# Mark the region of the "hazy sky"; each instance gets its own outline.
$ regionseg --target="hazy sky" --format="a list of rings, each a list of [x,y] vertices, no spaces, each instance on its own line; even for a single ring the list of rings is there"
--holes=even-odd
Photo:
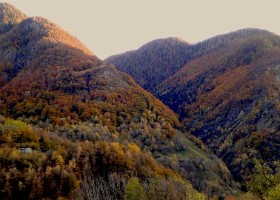
[[[216,35],[233,31],[244,28],[251,27],[265,29],[271,31],[280,35],[280,1],[231,1],[227,0],[221,1],[214,1],[210,0],[200,1],[190,1],[186,0],[176,1],[162,1],[158,0],[150,1],[122,1],[118,0],[104,1],[91,0],[83,1],[73,0],[47,1],[37,0],[35,1],[23,0],[14,1],[9,0],[5,1],[14,5],[29,16],[42,16],[51,20],[81,40],[94,54],[103,59],[111,55],[134,49],[136,49],[147,42],[158,38],[171,37],[179,37],[191,43],[195,43]]]

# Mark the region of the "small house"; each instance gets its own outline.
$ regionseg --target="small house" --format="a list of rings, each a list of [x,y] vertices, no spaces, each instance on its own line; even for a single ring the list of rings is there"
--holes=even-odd
[[[23,153],[28,153],[26,154],[32,153],[32,149],[30,148],[18,148],[19,151]]]

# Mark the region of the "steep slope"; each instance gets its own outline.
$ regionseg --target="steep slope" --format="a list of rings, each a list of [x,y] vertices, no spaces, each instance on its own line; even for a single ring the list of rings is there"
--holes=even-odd
[[[255,29],[244,29],[234,32],[214,37],[194,45],[186,45],[182,48],[177,45],[173,46],[173,51],[169,51],[169,46],[161,44],[161,48],[153,48],[153,42],[149,43],[136,51],[110,57],[105,61],[116,64],[117,68],[130,74],[140,85],[145,86],[147,79],[149,85],[147,89],[160,99],[174,111],[178,113],[185,126],[194,134],[200,138],[219,156],[224,159],[236,178],[242,182],[246,179],[251,172],[253,164],[253,158],[257,156],[267,161],[279,160],[279,68],[279,37],[267,31]],[[160,61],[166,58],[170,58],[166,64]],[[158,71],[150,70],[154,68]]]
[[[85,154],[74,159],[83,159],[83,162],[77,161],[81,166],[85,162],[95,168],[102,168],[105,161],[87,160],[93,157],[100,159],[117,159],[110,166],[116,174],[123,169],[119,167],[125,165],[125,171],[130,176],[129,170],[133,171],[132,175],[141,175],[146,170],[147,176],[139,177],[143,181],[147,181],[148,176],[157,176],[159,168],[163,168],[158,162],[154,160],[147,164],[152,157],[143,162],[138,159],[152,154],[162,164],[187,178],[191,175],[193,180],[200,180],[195,186],[201,190],[211,190],[210,194],[220,194],[230,192],[236,188],[230,174],[222,161],[217,158],[195,161],[196,158],[211,157],[210,153],[206,150],[202,150],[178,131],[183,127],[174,113],[160,101],[140,87],[127,75],[116,70],[114,66],[105,64],[75,38],[48,20],[39,17],[25,18],[7,32],[0,35],[0,114],[11,118],[20,119],[42,130],[44,134],[39,135],[44,142],[44,135],[56,135],[59,140],[63,140],[61,149],[57,147],[60,156],[56,155],[57,163],[52,163],[49,167],[55,168],[56,164],[62,165],[61,156],[67,165],[72,163],[68,146],[84,141],[90,141],[97,151],[103,151],[97,155],[93,154]],[[46,144],[40,147],[37,140],[20,140],[18,135],[25,134],[25,130],[10,128],[15,124],[5,126],[5,121],[0,132],[5,135],[1,140],[1,148],[10,148],[2,160],[3,170],[2,174],[11,167],[15,167],[18,174],[27,170],[26,165],[14,165],[9,155],[18,152],[14,147],[30,147],[37,150],[41,156],[49,156],[55,151]],[[136,146],[133,151],[141,150],[146,155],[128,158],[127,162],[122,160],[131,153],[115,153],[116,149],[126,149],[129,143]],[[186,153],[191,149],[200,154],[178,160],[176,156],[181,152]],[[28,183],[28,180],[20,176],[19,182],[11,182],[3,178],[0,182],[5,187],[10,184]],[[210,178],[200,176],[200,171],[207,171],[216,175]],[[129,163],[138,163],[139,169],[130,169]],[[105,152],[99,146],[101,140],[101,147],[113,149],[112,152]],[[8,198],[9,192],[9,186],[6,192],[0,197]],[[76,180],[83,170],[74,172]],[[20,156],[19,160],[32,159],[27,156]],[[216,180],[215,185],[211,186],[208,182]],[[179,175],[171,171],[173,178]],[[108,173],[106,166],[102,173]],[[49,170],[48,163],[43,166]],[[64,196],[70,194],[63,191]],[[72,173],[67,167],[67,172]],[[53,188],[59,188],[56,184]],[[36,170],[42,169],[39,166]],[[184,180],[189,187],[189,183]]]
[[[187,53],[190,49],[190,45],[186,42],[180,39],[176,38],[168,38],[162,39],[155,40],[146,44],[138,49],[138,50],[127,52],[123,54],[112,56],[106,59],[105,62],[114,64],[118,70],[125,72],[132,76],[136,82],[149,91],[153,91],[154,88],[164,80],[179,70],[190,59]]]
[[[32,17],[24,20],[8,32],[5,34],[0,35],[1,44],[0,47],[0,60],[1,58],[0,69],[1,73],[0,78],[0,88],[7,82],[8,82],[19,73],[20,69],[24,67],[32,68],[34,64],[39,65],[61,65],[74,64],[74,62],[79,62],[79,59],[83,62],[83,60],[90,60],[95,65],[102,62],[96,57],[90,58],[83,54],[93,55],[90,51],[75,38],[68,33],[62,30],[61,28],[47,20],[39,17]],[[52,55],[56,52],[58,54],[56,61]],[[77,54],[78,58],[71,58],[71,55]],[[49,57],[47,57],[46,51],[51,51]],[[68,59],[62,57],[68,55]],[[41,55],[43,51],[46,54]]]
[[[279,95],[280,37],[266,31],[258,30],[242,30],[237,32],[211,39],[198,45],[207,47],[215,44],[219,39],[228,41],[223,46],[214,51],[210,51],[205,55],[186,64],[182,69],[158,86],[156,94],[163,102],[170,106],[174,111],[178,112],[185,125],[197,136],[203,140],[214,152],[226,162],[236,178],[242,181],[251,173],[253,158],[260,157],[268,162],[280,159],[279,154],[280,133],[279,132]]]
[[[86,54],[87,53],[83,46],[78,45],[79,49],[74,47],[80,43],[75,40],[55,25],[48,21],[41,18],[27,18],[8,33],[2,36],[3,42],[1,45],[1,59],[3,66],[10,65],[13,73],[9,74],[9,80],[4,80],[1,89],[1,113],[8,116],[17,117],[24,116],[27,118],[32,117],[36,119],[44,121],[49,120],[53,123],[59,123],[60,118],[65,118],[67,123],[72,123],[85,120],[90,120],[91,117],[97,115],[101,122],[107,125],[112,130],[124,123],[133,122],[137,123],[141,118],[144,113],[149,116],[155,114],[155,122],[159,122],[160,118],[164,118],[160,123],[166,123],[163,133],[171,137],[174,131],[172,131],[173,127],[179,127],[180,125],[175,115],[159,101],[154,97],[146,92],[132,81],[128,76],[116,70],[113,66],[104,64],[101,60],[94,56]],[[13,40],[19,41],[16,46],[11,44]],[[122,113],[122,119],[117,118],[118,113]],[[14,102],[15,98],[20,101]],[[57,108],[50,112],[54,107]]]

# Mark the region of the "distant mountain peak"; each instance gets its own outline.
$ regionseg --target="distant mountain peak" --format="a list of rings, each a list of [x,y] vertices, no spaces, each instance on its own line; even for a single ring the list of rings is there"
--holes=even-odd
[[[189,60],[188,56],[186,55],[192,45],[178,37],[167,37],[169,38],[164,38],[153,40],[145,44],[136,50],[127,52],[123,54],[116,55],[108,57],[104,62],[112,63],[121,71],[128,73],[133,76],[137,83],[149,91],[152,91],[152,89],[168,76],[175,73],[178,70]],[[178,60],[178,56],[183,58]],[[130,70],[134,68],[137,70]],[[146,75],[148,71],[149,76]]]
[[[17,24],[27,18],[27,16],[19,10],[13,6],[7,3],[0,3],[0,34],[4,32],[6,32],[10,30],[14,24]]]

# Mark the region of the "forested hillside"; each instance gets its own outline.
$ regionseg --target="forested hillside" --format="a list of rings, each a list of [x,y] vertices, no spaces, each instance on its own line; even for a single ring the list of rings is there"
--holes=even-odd
[[[168,38],[162,39],[155,40],[146,44],[138,49],[134,51],[130,51],[123,54],[112,56],[106,59],[105,62],[114,64],[119,70],[127,73],[133,77],[136,82],[149,91],[153,91],[154,88],[164,80],[184,66],[185,63],[190,60],[188,53],[190,50],[190,45],[186,42],[177,38]]]
[[[2,31],[0,35],[0,108],[1,119],[0,130],[0,159],[1,173],[0,177],[1,199],[40,199],[45,198],[86,199],[96,194],[96,199],[122,199],[137,188],[143,188],[136,194],[146,199],[156,199],[160,196],[164,199],[204,199],[205,195],[192,188],[191,182],[195,188],[206,193],[211,196],[224,196],[238,191],[229,171],[223,162],[219,159],[198,139],[186,133],[174,112],[153,96],[138,85],[126,74],[119,71],[112,65],[106,64],[92,53],[77,39],[50,21],[40,17],[27,17],[15,8],[7,4],[0,4],[0,16],[5,16],[1,22]],[[84,196],[90,187],[89,197]],[[5,19],[12,16],[11,20]]]
[[[279,83],[278,79],[279,73],[280,37],[265,31],[246,30],[237,33],[237,37],[231,41],[230,37],[226,40],[232,42],[217,50],[211,52],[206,55],[187,63],[182,69],[163,83],[157,89],[157,96],[161,99],[175,111],[179,113],[183,122],[195,135],[199,137],[219,156],[226,162],[236,178],[242,181],[251,173],[252,161],[254,157],[259,157],[267,161],[272,161],[279,160],[279,144],[280,140],[279,129],[279,118],[280,114],[278,105],[279,97]]]
[[[244,184],[252,172],[254,165],[253,158],[257,157],[269,165],[275,161],[279,161],[279,146],[280,142],[279,125],[279,95],[280,37],[265,30],[251,29],[245,29],[223,35],[217,36],[193,45],[189,44],[187,49],[182,53],[174,56],[174,60],[185,60],[185,64],[178,68],[176,62],[167,67],[163,66],[157,71],[165,73],[165,68],[177,69],[170,73],[165,75],[166,79],[161,82],[149,83],[157,86],[148,89],[173,110],[178,113],[185,127],[195,135],[202,139],[210,149],[227,163],[236,180]],[[154,62],[142,57],[143,67],[148,73],[129,73],[133,71],[137,71],[134,63],[142,63],[134,56],[127,58],[128,54],[110,57],[108,61],[115,63],[118,69],[128,72],[141,86],[142,82],[138,79],[147,79]],[[155,60],[160,60],[159,53],[149,55]],[[137,50],[134,54],[146,54]],[[159,49],[158,52],[164,52],[164,49]],[[142,67],[138,65],[137,69]],[[153,76],[162,76],[158,74]]]
[[[8,119],[1,116],[0,130],[1,134],[0,163],[1,190],[0,195],[0,199],[37,199],[48,198],[55,199],[59,198],[64,199],[123,199],[123,196],[129,194],[131,187],[144,188],[138,192],[138,195],[142,195],[144,199],[157,199],[153,196],[156,191],[162,191],[158,195],[166,199],[184,199],[187,194],[190,198],[197,199],[204,199],[204,195],[199,193],[193,189],[189,183],[179,177],[180,176],[171,170],[163,167],[154,159],[150,153],[141,151],[137,145],[130,143],[122,144],[118,142],[79,140],[71,141],[71,138],[61,137],[54,133],[47,132],[40,128],[33,127],[21,121]],[[33,150],[29,153],[23,153],[18,150],[19,147],[23,149],[28,148]],[[135,186],[129,182],[135,178],[139,184]],[[172,190],[167,193],[167,188]]]

